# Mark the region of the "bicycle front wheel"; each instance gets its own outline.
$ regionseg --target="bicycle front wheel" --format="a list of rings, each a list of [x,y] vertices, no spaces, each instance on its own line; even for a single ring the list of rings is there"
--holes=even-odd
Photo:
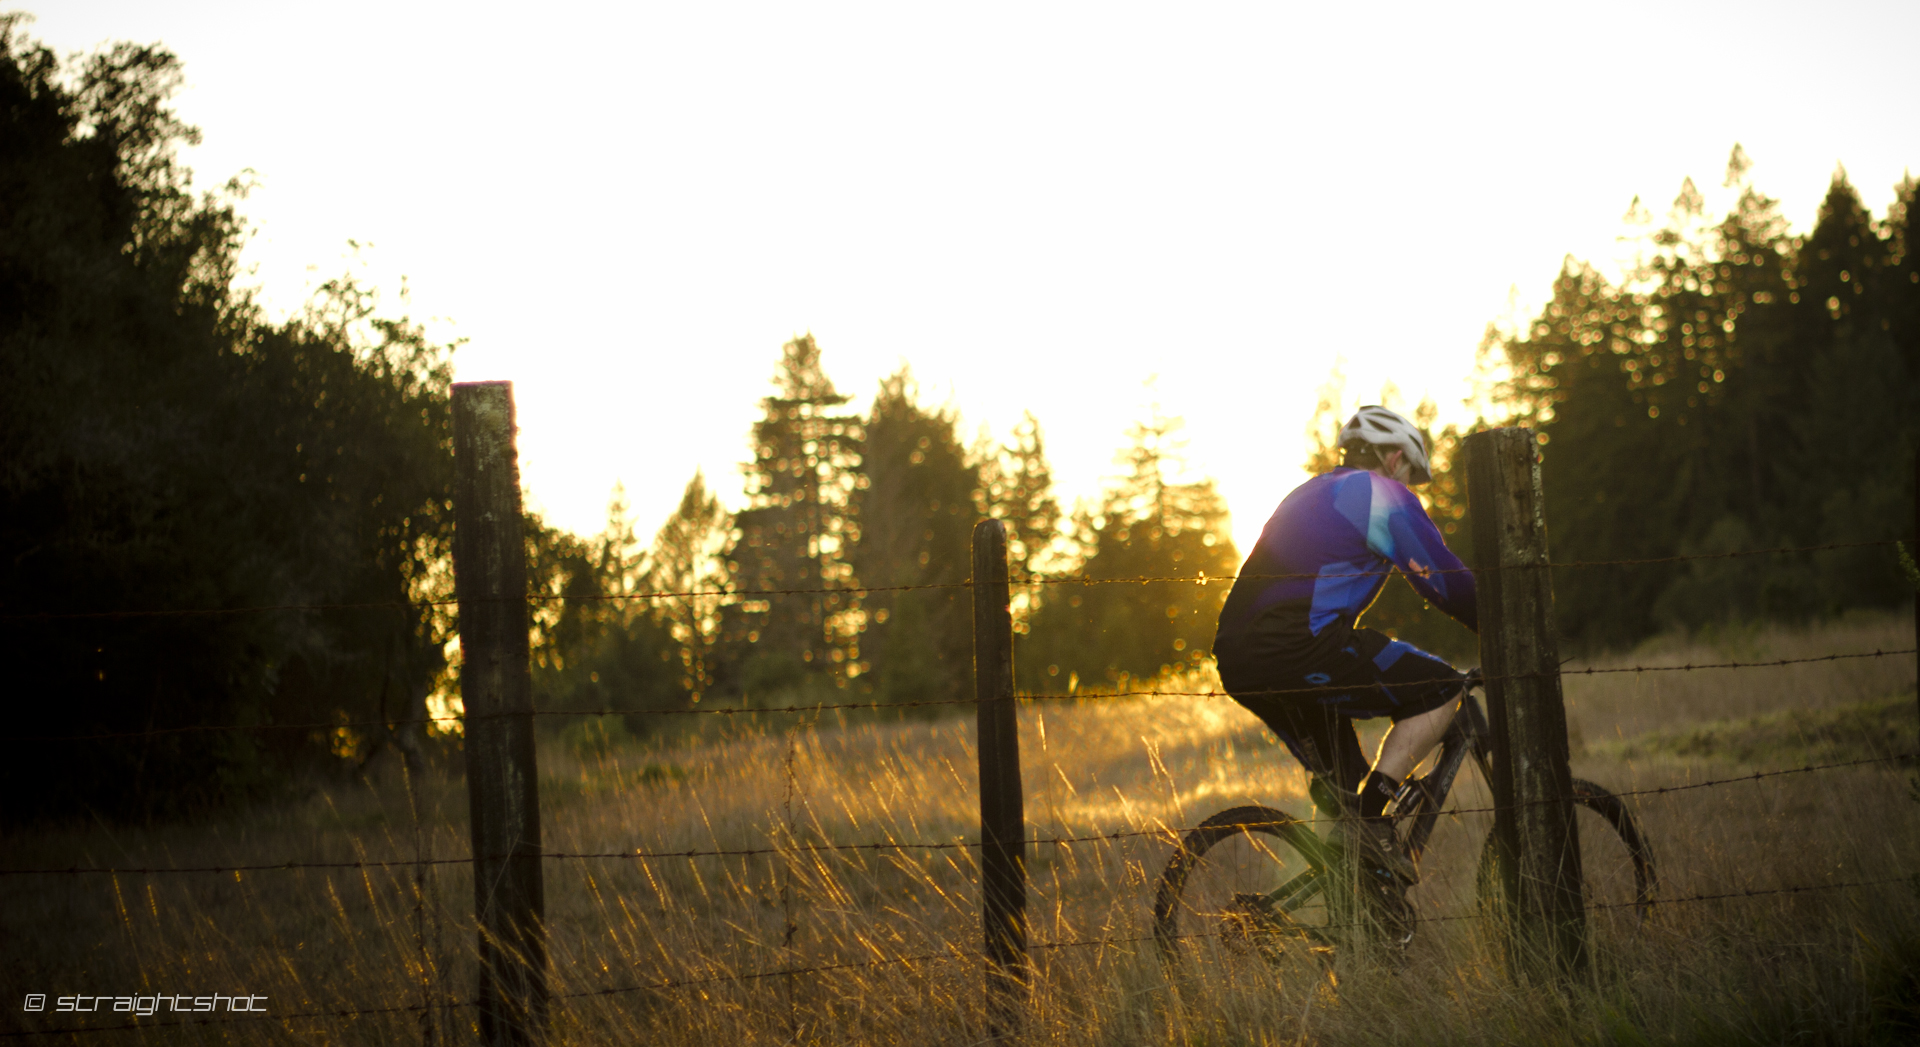
[[[1229,964],[1308,965],[1320,970],[1330,957],[1340,929],[1341,915],[1326,847],[1308,827],[1284,812],[1260,806],[1243,806],[1216,813],[1185,836],[1158,881],[1155,898],[1155,937],[1163,958],[1170,962],[1183,958]]]
[[[1577,777],[1571,781],[1576,811],[1590,812],[1578,817],[1583,887],[1590,929],[1603,937],[1637,932],[1652,910],[1658,885],[1652,848],[1624,803],[1605,788]],[[1478,877],[1478,889],[1483,908],[1496,916],[1505,910],[1498,868],[1497,841],[1490,832],[1484,847]]]

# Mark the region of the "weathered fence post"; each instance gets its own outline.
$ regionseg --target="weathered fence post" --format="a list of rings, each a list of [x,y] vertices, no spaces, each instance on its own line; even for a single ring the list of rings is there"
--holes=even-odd
[[[465,710],[465,750],[480,961],[478,1008],[482,1042],[490,1047],[539,1043],[543,1038],[548,998],[541,847],[531,697],[527,568],[511,386],[508,382],[457,383],[451,388],[456,470],[454,560],[463,664],[459,678]]]
[[[1472,434],[1465,441],[1469,506],[1473,518],[1481,661],[1485,675],[1496,758],[1494,765],[1495,837],[1513,935],[1508,936],[1510,966],[1516,973],[1530,969],[1536,957],[1549,957],[1562,974],[1583,973],[1588,963],[1580,849],[1574,816],[1565,711],[1560,680],[1546,533],[1535,432],[1522,428],[1504,428]]]
[[[983,918],[987,964],[986,986],[991,1035],[999,1039],[1018,1034],[1028,983],[1026,841],[1015,700],[1013,696],[1012,642],[1006,532],[1001,520],[982,520],[973,531],[973,566],[974,671],[978,719],[978,750],[982,854]]]

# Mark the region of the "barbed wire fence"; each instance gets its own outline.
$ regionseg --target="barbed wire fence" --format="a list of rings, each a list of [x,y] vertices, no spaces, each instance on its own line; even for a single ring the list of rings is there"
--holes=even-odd
[[[979,958],[975,953],[955,947],[941,951],[846,962],[740,972],[727,972],[692,978],[672,978],[554,994],[555,1000],[579,1000],[643,993],[665,993],[778,978],[923,964],[971,962]],[[50,1030],[0,1030],[0,1038],[19,1038],[183,1026],[257,1024],[272,1022],[319,1021],[393,1015],[417,1015],[442,1004],[413,1004],[349,1009],[320,1009],[276,1014],[141,1021]],[[1713,892],[1659,899],[1660,906],[1834,892],[1913,882],[1913,877],[1902,876],[1819,884]],[[1147,944],[1159,940],[1153,935],[1132,935],[1030,943],[1028,949],[1037,952]],[[1489,914],[1477,912],[1413,918],[1411,923],[1422,925],[1487,920]],[[1595,909],[1636,907],[1637,902],[1597,903]],[[452,1002],[456,1008],[476,1008],[481,1001],[469,998]]]
[[[1018,1002],[1031,986],[1030,957],[1033,953],[1142,944],[1155,936],[1108,936],[1029,942],[1024,914],[1026,856],[1031,849],[1139,840],[1175,847],[1198,826],[1158,825],[1076,835],[1029,835],[1019,809],[1018,739],[1008,732],[997,752],[987,739],[995,731],[1012,732],[1015,703],[1093,702],[1132,698],[1233,699],[1227,691],[1134,687],[1095,694],[1013,691],[1004,532],[990,520],[977,532],[974,572],[966,582],[840,589],[720,590],[618,594],[590,599],[648,600],[693,596],[754,597],[832,592],[894,592],[965,589],[974,592],[977,692],[974,697],[907,701],[813,702],[771,707],[561,710],[533,708],[529,691],[517,696],[470,694],[463,716],[299,723],[195,725],[135,731],[19,738],[36,743],[115,741],[184,733],[304,731],[460,723],[470,750],[487,744],[489,725],[508,728],[493,739],[494,766],[470,756],[469,772],[525,783],[523,796],[498,795],[475,807],[474,847],[465,857],[429,857],[416,836],[414,857],[325,862],[296,860],[169,867],[136,865],[0,868],[0,882],[27,877],[217,875],[307,870],[406,868],[417,872],[444,865],[493,867],[496,882],[519,877],[525,905],[518,909],[480,905],[481,990],[472,997],[436,999],[427,985],[415,1004],[238,1016],[179,1018],[0,1032],[0,1039],[193,1025],[233,1025],[260,1022],[314,1022],[386,1015],[419,1015],[430,1041],[432,1016],[438,1009],[478,1010],[483,1042],[537,1042],[549,1004],[638,993],[670,993],[716,985],[888,967],[954,963],[984,963],[996,1032],[1019,1025]],[[538,843],[537,775],[532,773],[532,721],[534,717],[685,716],[756,716],[964,705],[979,708],[982,726],[979,752],[983,806],[980,840],[803,841],[796,837],[790,818],[778,844],[768,846],[566,852],[542,849]],[[745,971],[729,970],[548,994],[539,916],[541,863],[592,860],[652,861],[774,857],[809,852],[888,852],[892,851],[976,851],[987,930],[983,949],[948,942],[938,951]],[[1490,690],[1550,683],[1557,708],[1559,681],[1567,676],[1776,669],[1796,665],[1917,656],[1920,646],[1778,659],[1563,669],[1547,644],[1548,664],[1485,674]],[[1542,541],[1534,562],[1480,556],[1482,585],[1504,572],[1532,581],[1555,569],[1660,565],[1740,557],[1808,553],[1899,544],[1888,540],[1625,560],[1548,563]],[[1889,755],[1782,767],[1715,779],[1615,792],[1618,798],[1659,796],[1843,769],[1911,764],[1920,752],[1907,751]],[[463,640],[483,649],[486,607],[504,608],[510,634],[517,608],[520,650],[526,647],[525,608],[535,601],[583,598],[525,593],[523,566],[517,595],[464,591],[454,600],[462,609]],[[211,609],[169,609],[5,614],[3,621],[216,615],[389,606],[385,604],[313,604]],[[1655,899],[1660,906],[1856,890],[1913,880],[1905,876],[1710,892]],[[1550,794],[1496,796],[1492,804],[1446,809],[1442,815],[1493,814],[1497,819],[1533,809],[1565,808],[1574,796],[1565,785]],[[499,387],[490,393],[506,396],[504,413],[468,398],[467,416],[494,423],[495,448],[470,454],[471,459],[512,461],[511,395]],[[1143,577],[1099,579],[1029,576],[1012,585],[1104,585],[1178,582],[1207,585],[1232,583],[1237,577]],[[989,811],[986,796],[995,781],[1013,800],[1013,810]],[[1480,912],[1417,917],[1414,923],[1441,923],[1490,918]],[[1328,685],[1262,692],[1299,695],[1356,688]],[[997,578],[992,577],[994,532],[999,532]],[[517,476],[511,488],[515,512],[499,516],[517,521]],[[462,516],[462,527],[471,537],[482,533]],[[981,640],[983,621],[998,633]],[[496,544],[518,549],[517,535]],[[479,827],[488,819],[501,824],[497,824],[490,834]],[[793,924],[790,910],[785,917],[789,946]],[[1002,857],[996,873],[988,856],[996,852]],[[1600,902],[1595,909],[1637,904]],[[1003,674],[980,668],[998,662]],[[425,956],[424,922],[418,932]],[[1537,497],[1537,474],[1529,497]]]
[[[647,992],[662,993],[778,978],[921,964],[979,962],[984,954],[952,945],[940,951],[824,964],[810,964],[755,971],[728,971],[696,977],[668,978],[554,994],[555,1001],[571,1001]],[[374,1007],[316,1009],[278,1014],[133,1020],[112,1024],[0,1032],[0,1039],[201,1025],[219,1026],[283,1022],[310,1022],[396,1015],[424,1015],[438,1008],[473,1009],[482,1003],[478,997]],[[542,858],[553,861],[590,859],[655,860],[774,856],[806,851],[979,850],[981,842],[940,840],[851,843],[795,842],[789,846],[668,850],[635,849],[592,853],[545,852]],[[224,864],[184,867],[143,867],[137,866],[0,869],[0,876],[214,874],[300,870],[369,869],[431,865],[471,865],[473,857],[450,858]],[[1770,778],[1860,767],[1911,764],[1915,751],[1885,756],[1789,767],[1681,784],[1615,792],[1618,798],[1668,794],[1749,783]],[[1656,898],[1653,904],[1662,907],[1708,902],[1846,891],[1913,881],[1911,875],[1765,888],[1746,888]],[[1125,829],[1075,836],[1034,836],[1021,841],[1027,846],[1067,846],[1137,839],[1174,847],[1198,826],[1159,826],[1148,829]],[[1156,940],[1153,934],[1028,943],[1030,952],[1145,944]],[[1410,923],[1424,925],[1490,919],[1486,911],[1414,917]],[[1446,816],[1498,812],[1495,805],[1447,808]],[[1593,903],[1595,909],[1632,907],[1636,902]]]
[[[671,850],[636,849],[588,853],[544,852],[545,860],[613,859],[648,860],[770,856],[798,851],[971,850],[980,848],[980,842],[943,840],[852,843],[796,842],[792,846]],[[940,952],[750,972],[731,972],[696,978],[673,978],[557,994],[556,999],[575,999],[649,991],[662,992],[722,983],[906,964],[975,960],[980,955],[955,947]],[[472,857],[424,859],[362,860],[346,862],[283,862],[182,867],[87,867],[0,869],[2,876],[217,874],[315,869],[355,869],[472,864]],[[159,1027],[188,1024],[228,1024],[268,1021],[314,1020],[421,1012],[425,1004],[320,1010],[235,1018],[206,1018],[0,1033],[1,1037]],[[1891,755],[1775,769],[1689,783],[1614,792],[1618,798],[1659,795],[1748,783],[1774,777],[1869,766],[1910,763],[1917,753],[1905,752]],[[1911,876],[1704,893],[1656,899],[1659,906],[1793,894],[1818,893],[1910,882]],[[1197,826],[1160,826],[1148,829],[1127,829],[1077,836],[1035,836],[1021,841],[1029,846],[1059,846],[1143,838],[1176,847]],[[1029,943],[1033,951],[1134,944],[1155,940],[1151,935]],[[1485,912],[1417,917],[1413,922],[1423,924],[1487,919]],[[1447,816],[1497,812],[1498,806],[1447,808]],[[477,999],[461,999],[454,1006],[477,1007]],[[1596,908],[1632,906],[1628,903],[1597,903]]]

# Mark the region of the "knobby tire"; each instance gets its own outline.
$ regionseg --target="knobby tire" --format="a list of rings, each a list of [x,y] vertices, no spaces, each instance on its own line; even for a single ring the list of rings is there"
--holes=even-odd
[[[1274,852],[1298,855],[1311,869],[1320,870],[1319,881],[1306,887],[1309,892],[1324,892],[1326,876],[1318,861],[1325,847],[1309,827],[1284,812],[1261,806],[1250,805],[1228,809],[1211,816],[1184,837],[1156,885],[1154,912],[1155,938],[1163,959],[1174,960],[1188,939],[1220,933],[1220,927],[1200,925],[1201,916],[1191,913],[1183,923],[1183,899],[1189,878],[1218,846],[1245,835],[1250,840],[1257,835],[1271,838]],[[1303,926],[1297,929],[1302,937],[1314,938],[1312,927]]]
[[[1598,815],[1616,834],[1633,872],[1634,897],[1631,903],[1637,924],[1643,924],[1651,913],[1658,887],[1658,880],[1651,846],[1623,802],[1606,789],[1590,781],[1575,778],[1571,783],[1575,803]],[[1498,869],[1497,840],[1491,829],[1483,846],[1476,882],[1477,891],[1483,910],[1494,913],[1504,906]],[[1599,846],[1582,849],[1608,853],[1612,847]],[[1589,906],[1595,901],[1589,896]]]

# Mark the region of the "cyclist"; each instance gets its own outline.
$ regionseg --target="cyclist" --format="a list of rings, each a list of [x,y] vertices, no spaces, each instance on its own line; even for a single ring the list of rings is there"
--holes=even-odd
[[[1246,560],[1220,614],[1214,651],[1225,690],[1270,727],[1314,778],[1344,793],[1315,799],[1338,819],[1331,839],[1337,847],[1360,854],[1411,883],[1418,877],[1382,815],[1412,769],[1442,737],[1459,705],[1465,677],[1441,659],[1357,623],[1396,567],[1428,602],[1477,632],[1474,579],[1452,553],[1408,485],[1430,481],[1430,464],[1422,434],[1409,420],[1381,406],[1363,406],[1338,434],[1342,465],[1299,486],[1281,501]],[[1393,720],[1370,767],[1362,754],[1352,720],[1385,716]]]

